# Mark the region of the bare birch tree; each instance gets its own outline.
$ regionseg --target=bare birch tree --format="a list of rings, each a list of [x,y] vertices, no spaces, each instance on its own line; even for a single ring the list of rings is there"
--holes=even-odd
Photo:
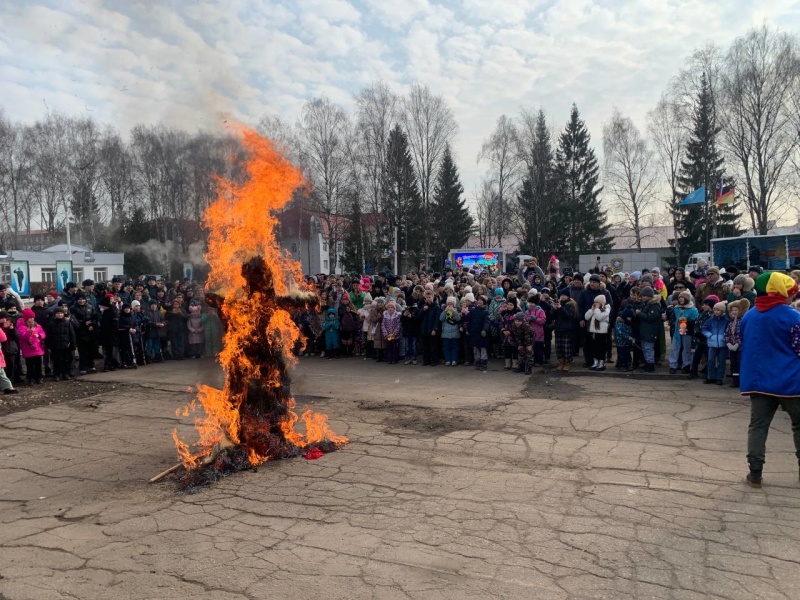
[[[351,135],[349,119],[343,109],[326,98],[322,97],[308,102],[303,108],[301,119],[298,127],[300,152],[307,176],[312,184],[312,204],[319,212],[328,229],[327,233],[330,252],[330,271],[334,273],[337,265],[339,244],[343,239],[345,220],[342,216],[348,211],[346,203],[352,174],[348,152],[348,144],[347,137]]]
[[[435,96],[427,86],[416,83],[411,86],[409,94],[402,101],[401,121],[407,135],[421,196],[425,224],[430,222],[432,200],[439,166],[446,147],[452,143],[457,131],[457,126],[451,110],[447,105],[441,95]],[[424,246],[425,263],[429,263],[431,247],[431,233],[427,226],[424,231]]]
[[[679,191],[679,175],[687,138],[687,127],[683,120],[683,113],[675,101],[669,95],[663,95],[654,109],[648,113],[648,131],[655,152],[656,162],[661,172],[663,182],[668,186],[669,198],[664,201],[671,215],[673,227],[677,231],[677,215],[673,205]]]
[[[770,221],[778,221],[790,207],[787,202],[787,164],[797,147],[798,131],[792,121],[796,113],[791,101],[800,80],[800,61],[797,38],[786,33],[776,33],[763,26],[735,40],[725,57],[720,82],[721,125],[724,133],[724,147],[733,158],[738,190],[747,207],[753,229],[760,235],[768,234]]]
[[[494,217],[500,245],[504,236],[511,232],[514,212],[513,203],[519,181],[525,164],[519,152],[520,146],[520,140],[516,125],[506,115],[502,115],[498,118],[494,132],[483,143],[477,159],[488,163],[487,180],[495,189],[497,215]]]
[[[642,231],[645,223],[650,221],[650,212],[655,203],[656,173],[654,169],[653,153],[645,140],[630,118],[624,116],[615,108],[610,121],[603,128],[603,135],[605,186],[613,199],[613,205],[621,214],[623,227],[633,233],[637,250],[642,250]]]

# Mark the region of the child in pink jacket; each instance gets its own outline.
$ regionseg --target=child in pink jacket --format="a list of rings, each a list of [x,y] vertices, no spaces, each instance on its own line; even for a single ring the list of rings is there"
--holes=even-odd
[[[4,370],[6,365],[4,356],[2,352],[0,352],[0,386],[4,394],[17,394],[18,390],[12,386],[14,385],[6,375]],[[1,326],[0,328],[0,343],[4,343],[7,339],[6,335]],[[7,318],[5,317],[0,317],[1,318]]]
[[[44,340],[46,336],[44,330],[35,320],[35,314],[33,310],[28,308],[22,311],[22,317],[19,321],[17,327],[20,340],[20,352],[26,363],[28,383],[32,385],[33,383],[43,384],[43,357],[45,353]]]
[[[532,328],[534,336],[534,343],[533,362],[537,365],[544,365],[544,327],[547,317],[545,311],[539,306],[540,298],[539,293],[529,294],[528,301],[528,307],[525,315],[525,319]]]

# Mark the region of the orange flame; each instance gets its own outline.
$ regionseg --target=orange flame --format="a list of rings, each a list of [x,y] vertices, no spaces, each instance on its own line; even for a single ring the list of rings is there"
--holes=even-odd
[[[221,309],[227,326],[219,359],[225,373],[225,384],[222,390],[199,385],[197,397],[176,414],[186,416],[202,408],[202,415],[194,420],[200,438],[191,446],[181,440],[175,430],[173,436],[178,455],[186,468],[190,469],[214,458],[215,448],[225,445],[244,443],[251,464],[256,465],[268,460],[268,456],[243,441],[244,422],[241,410],[254,381],[268,394],[280,397],[283,384],[279,362],[286,368],[295,362],[292,350],[301,335],[291,316],[276,299],[309,299],[309,294],[301,290],[302,275],[299,263],[282,253],[274,234],[277,221],[274,212],[286,205],[303,181],[300,171],[276,151],[272,143],[252,130],[241,129],[242,142],[248,156],[245,182],[240,184],[220,178],[218,198],[205,212],[204,225],[209,231],[207,261],[211,267],[207,287],[225,298]],[[277,419],[277,425],[287,443],[300,448],[322,442],[330,442],[338,446],[347,443],[347,438],[333,434],[329,429],[326,415],[305,411],[300,418],[295,412],[295,400],[288,395],[282,402],[286,409]],[[272,276],[272,291],[250,290],[241,266],[255,257],[261,257]],[[258,361],[265,345],[277,360]],[[267,435],[271,424],[255,422]],[[295,429],[297,423],[303,423],[304,434]]]

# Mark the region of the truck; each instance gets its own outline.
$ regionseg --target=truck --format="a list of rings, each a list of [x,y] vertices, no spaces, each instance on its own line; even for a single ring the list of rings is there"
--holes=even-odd
[[[707,252],[702,252],[698,253],[695,253],[690,256],[684,268],[685,274],[687,275],[691,273],[697,269],[697,264],[698,260],[702,259],[706,262],[707,266],[711,266],[712,262],[712,257],[711,253]]]

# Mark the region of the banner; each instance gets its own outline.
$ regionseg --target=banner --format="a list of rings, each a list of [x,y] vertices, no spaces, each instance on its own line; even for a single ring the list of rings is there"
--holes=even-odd
[[[193,264],[190,262],[184,262],[183,265],[183,278],[186,279],[193,280]]]
[[[12,260],[9,262],[10,268],[10,277],[11,289],[19,295],[22,296],[30,296],[29,271],[29,261],[18,261]]]
[[[62,292],[68,282],[72,281],[73,265],[72,261],[56,261],[56,273],[57,291]]]

